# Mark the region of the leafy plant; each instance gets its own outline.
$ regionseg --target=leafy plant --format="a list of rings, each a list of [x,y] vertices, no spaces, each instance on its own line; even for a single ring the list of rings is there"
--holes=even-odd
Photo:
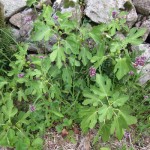
[[[49,6],[43,5],[43,11],[34,24],[34,28],[32,34],[32,42],[38,42],[42,40],[47,41],[54,35],[57,37],[57,41],[53,46],[50,54],[46,55],[42,54],[34,55],[27,55],[28,44],[18,45],[18,51],[14,54],[15,60],[10,63],[11,70],[6,70],[7,73],[5,77],[0,76],[0,96],[1,100],[0,105],[1,109],[0,122],[0,145],[11,147],[16,147],[17,150],[31,149],[42,149],[43,143],[43,135],[47,128],[54,127],[60,132],[65,128],[70,128],[74,124],[79,124],[83,132],[86,132],[90,129],[97,128],[99,131],[97,136],[101,135],[103,140],[105,141],[109,139],[110,135],[115,135],[119,140],[124,136],[124,131],[129,126],[136,123],[137,121],[135,117],[131,115],[132,112],[128,111],[129,107],[128,102],[133,100],[131,95],[126,92],[132,88],[128,84],[130,78],[128,74],[131,70],[135,71],[135,69],[132,65],[132,59],[127,48],[128,44],[139,44],[142,42],[141,37],[145,31],[145,29],[129,29],[125,24],[125,19],[114,19],[110,24],[101,24],[96,26],[92,26],[88,24],[78,24],[77,20],[73,20],[70,13],[63,13],[57,12],[55,18],[51,17],[53,13],[52,8]],[[117,31],[123,32],[127,35],[124,40],[117,38]],[[106,71],[108,62],[110,62],[111,69]],[[36,1],[29,1],[32,4]],[[114,74],[111,76],[108,74]]]
[[[15,49],[16,45],[15,41],[12,36],[10,31],[7,27],[3,27],[1,28],[0,29],[0,67],[1,65],[0,71],[0,75],[4,75],[6,70],[9,68],[9,64],[11,61],[12,59],[13,61],[13,54],[15,53]]]

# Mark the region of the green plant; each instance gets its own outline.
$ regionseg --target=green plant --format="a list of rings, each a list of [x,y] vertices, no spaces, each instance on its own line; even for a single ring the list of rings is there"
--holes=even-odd
[[[5,77],[0,76],[0,96],[1,100],[0,105],[1,109],[0,118],[0,145],[11,147],[16,147],[16,150],[22,150],[26,149],[30,150],[35,149],[42,149],[43,141],[43,135],[48,127],[56,127],[59,132],[64,128],[71,128],[72,124],[80,124],[83,132],[85,132],[96,127],[99,131],[97,136],[101,135],[103,140],[105,141],[109,139],[110,135],[115,134],[118,139],[122,138],[124,134],[124,129],[128,128],[128,126],[137,122],[135,117],[130,114],[132,113],[128,110],[129,106],[126,102],[132,99],[131,95],[126,94],[129,89],[128,83],[131,77],[127,74],[132,70],[136,72],[134,67],[132,65],[132,61],[127,46],[130,44],[138,44],[142,43],[141,37],[144,33],[146,29],[141,29],[137,30],[136,28],[129,29],[125,24],[125,19],[121,18],[122,14],[120,14],[120,18],[114,19],[110,24],[102,24],[95,26],[91,26],[88,24],[83,24],[79,25],[77,21],[71,19],[71,13],[65,13],[63,14],[59,12],[56,13],[57,17],[51,18],[53,12],[51,7],[44,5],[42,13],[36,21],[34,27],[32,34],[32,41],[35,42],[43,40],[48,41],[55,34],[57,38],[57,42],[53,45],[51,53],[47,55],[27,55],[28,44],[19,45],[18,50],[14,55],[16,61],[11,61],[10,65],[11,69]],[[124,40],[119,39],[116,35],[118,31],[123,32],[127,35]],[[109,62],[111,67],[106,71],[107,66]]]
[[[13,61],[13,55],[16,51],[15,52],[16,47],[16,43],[11,34],[11,31],[7,28],[9,27],[5,27],[5,26],[1,28],[0,29],[0,75],[4,75],[6,70],[10,69],[9,68],[9,64],[11,61],[12,59]]]

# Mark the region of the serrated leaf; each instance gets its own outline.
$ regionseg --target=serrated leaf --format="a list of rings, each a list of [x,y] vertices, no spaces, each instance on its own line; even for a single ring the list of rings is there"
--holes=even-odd
[[[15,131],[13,129],[9,129],[7,136],[10,142],[13,143],[16,141],[15,136]]]
[[[79,54],[79,49],[80,43],[77,36],[73,34],[72,34],[66,38],[65,47],[66,49],[70,49],[73,54]]]
[[[101,32],[105,31],[107,29],[105,25],[103,24],[96,26],[92,28],[93,29],[89,32],[89,36],[98,44],[100,43],[100,38]]]
[[[123,43],[127,45],[129,43],[133,45],[138,45],[142,43],[143,42],[142,37],[146,31],[146,29],[144,28],[139,29],[135,28],[132,28],[129,32],[129,33],[126,38],[123,42]]]
[[[116,116],[113,121],[111,125],[111,134],[113,134],[115,132],[118,139],[121,140],[124,134],[124,129],[128,128],[127,127],[127,124],[125,120],[122,116]]]
[[[0,139],[0,144],[1,146],[5,146],[5,147],[9,145],[8,143],[7,132],[5,131],[1,131],[0,137],[1,141]]]
[[[120,113],[122,116],[126,121],[128,125],[136,124],[137,122],[137,121],[136,117],[130,115],[124,112],[120,111]]]
[[[95,63],[94,66],[96,68],[100,67],[102,64],[107,58],[106,56],[99,56],[101,57],[97,56],[93,56],[91,60],[92,63]]]
[[[89,49],[84,48],[83,46],[82,48],[79,55],[79,61],[80,59],[85,67],[90,59],[91,59],[92,55],[88,50]]]
[[[94,107],[90,107],[90,110],[89,108],[87,109],[82,109],[79,113],[80,118],[82,118],[81,125],[81,129],[82,127],[83,132],[87,131],[88,128],[92,129],[96,125],[98,117],[97,110],[96,111]]]
[[[58,46],[57,44],[53,46],[53,51],[50,55],[50,58],[52,62],[55,61],[56,61],[56,64],[59,69],[62,67],[63,63],[66,59],[66,56],[64,51],[64,47]]]
[[[101,96],[106,97],[110,95],[111,91],[110,92],[111,86],[111,81],[107,76],[103,76],[100,74],[96,74],[96,82],[100,88]]]
[[[73,66],[80,66],[80,61],[79,61],[72,57],[69,57],[69,61],[72,67]]]
[[[146,28],[139,28],[141,29],[137,29],[135,34],[132,35],[132,39],[135,39],[140,37],[144,35],[146,31]]]
[[[99,117],[99,121],[102,122],[106,119],[107,114],[108,110],[108,106],[107,105],[103,105],[101,108],[100,107],[98,111]]]
[[[94,106],[99,106],[97,105],[101,102],[98,101],[101,101],[98,96],[94,95],[91,93],[87,91],[88,92],[84,92],[83,94],[85,98],[86,96],[86,98],[83,103],[83,105],[87,105],[90,104]]]
[[[115,72],[118,79],[119,80],[123,78],[130,70],[129,68],[129,64],[126,58],[122,58],[115,60],[117,61],[117,65],[116,63],[114,70],[114,74]]]
[[[112,42],[110,48],[111,53],[112,52],[116,52],[117,50],[121,50],[122,46],[120,43],[116,42]]]
[[[24,100],[25,102],[27,99],[27,97],[25,93],[21,88],[17,93],[18,95],[18,100],[20,101]]]
[[[55,50],[50,54],[50,58],[51,62],[54,62],[57,56],[57,50]]]
[[[42,15],[45,19],[47,21],[48,19],[49,21],[53,11],[52,9],[53,8],[48,5],[46,6],[47,5],[43,5],[43,11]]]
[[[110,124],[104,124],[101,129],[101,135],[102,139],[104,142],[108,141],[111,133],[110,132]]]
[[[70,69],[68,68],[63,68],[62,74],[62,78],[64,82],[69,84],[70,86],[72,83],[72,73]]]
[[[119,92],[115,92],[113,95],[113,106],[115,107],[119,106],[123,106],[125,102],[129,99],[129,96],[125,95],[120,95],[120,93]]]
[[[46,41],[50,39],[46,37],[49,37],[51,34],[51,30],[49,26],[41,22],[38,22],[35,26],[36,28],[34,33],[33,31],[32,37],[31,37],[33,41],[40,41],[44,39],[45,37],[46,39]]]
[[[13,101],[11,98],[11,94],[8,100],[7,98],[7,102],[5,106],[4,104],[2,107],[2,112],[6,115],[7,119],[11,119],[9,118],[16,116],[14,115],[18,112],[17,108],[14,108]]]

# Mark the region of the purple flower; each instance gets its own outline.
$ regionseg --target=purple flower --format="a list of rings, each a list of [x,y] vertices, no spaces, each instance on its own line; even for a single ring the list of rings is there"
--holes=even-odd
[[[39,58],[44,59],[46,57],[44,56],[39,56]]]
[[[94,67],[90,67],[89,72],[90,77],[92,77],[96,75],[96,69]]]
[[[24,18],[25,23],[27,23],[32,21],[32,17],[30,16],[28,16]]]
[[[130,133],[129,132],[125,132],[124,137],[127,139],[131,138],[130,137]]]
[[[148,99],[150,97],[148,96],[144,96],[144,99]]]
[[[137,57],[134,64],[134,67],[143,66],[144,66],[146,59],[146,57],[144,56],[139,56],[141,57]]]
[[[35,69],[35,64],[31,63],[30,66],[31,68]]]
[[[135,74],[133,73],[135,72],[131,71],[130,70],[129,75],[133,76]]]
[[[19,75],[18,73],[18,78],[23,78],[25,74],[24,73],[20,73]]]
[[[36,109],[34,105],[32,104],[30,105],[29,106],[29,110],[32,112],[34,112]]]
[[[117,12],[115,11],[112,12],[112,17],[115,19],[117,16]]]
[[[58,16],[54,15],[56,16],[53,16],[53,19],[56,20],[58,19]]]

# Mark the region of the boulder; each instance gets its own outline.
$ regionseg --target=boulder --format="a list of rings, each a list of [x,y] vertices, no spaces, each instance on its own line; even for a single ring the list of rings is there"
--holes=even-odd
[[[5,15],[4,13],[5,18],[10,17],[15,13],[24,8],[26,5],[27,0],[1,0],[1,2],[4,6]]]
[[[33,10],[31,9],[27,9],[14,15],[9,19],[9,22],[14,26],[18,28],[19,28],[19,30],[20,38],[24,38],[28,37],[33,27],[33,23],[36,17],[36,16]],[[18,36],[17,37],[18,39]]]
[[[71,12],[72,13],[72,17],[73,19],[77,19],[78,22],[82,21],[81,20],[82,15],[81,14],[80,6],[78,4],[77,6],[72,8],[73,7],[66,8],[62,7],[61,10],[62,13],[67,12]]]
[[[132,46],[132,50],[135,51],[142,53],[141,56],[142,56],[146,57],[146,62],[147,60],[150,64],[150,44],[141,44],[137,46]]]
[[[133,3],[129,0],[116,0],[118,1],[110,0],[86,0],[86,5],[85,12],[86,16],[87,16],[93,21],[97,23],[106,23],[110,22],[113,18],[112,13],[112,11],[118,11],[118,13],[120,9],[127,10],[128,10],[127,21],[128,22],[130,27],[136,22],[137,18],[138,17],[135,9]]]
[[[150,0],[133,0],[133,3],[136,8],[137,12],[140,13],[144,15],[149,15],[150,13]]]
[[[20,37],[20,34],[19,29],[18,29],[11,27],[10,29],[13,36],[13,39],[14,37],[17,41]]]
[[[60,13],[70,12],[72,15],[72,19],[77,19],[79,23],[81,21],[82,13],[80,7],[79,3],[78,5],[78,0],[73,0],[69,2],[69,0],[64,1],[62,0],[56,0],[54,4],[53,5],[54,13],[56,10],[60,10],[62,12]]]
[[[149,81],[150,79],[150,64],[147,64],[142,68],[140,74],[141,72],[141,76],[139,80],[140,84],[142,85]]]
[[[148,37],[150,33],[150,18],[146,17],[147,16],[138,15],[138,22],[134,25],[138,28],[145,28],[146,30],[146,31],[143,37],[143,41],[147,41],[146,40]]]
[[[136,11],[135,7],[133,5],[133,7],[130,11],[126,17],[128,26],[131,28],[135,23],[136,22],[138,17]]]
[[[144,42],[145,41],[150,33],[150,19],[143,21],[140,27],[142,28],[146,28],[147,31],[146,32],[143,37]]]
[[[141,66],[137,68],[139,73],[141,73],[141,76],[139,81],[141,85],[145,84],[146,82],[150,80],[150,44],[142,44],[138,46],[132,46],[132,50],[139,52],[138,51],[144,52],[140,55],[143,56],[146,58],[145,62],[146,62],[145,66]]]

